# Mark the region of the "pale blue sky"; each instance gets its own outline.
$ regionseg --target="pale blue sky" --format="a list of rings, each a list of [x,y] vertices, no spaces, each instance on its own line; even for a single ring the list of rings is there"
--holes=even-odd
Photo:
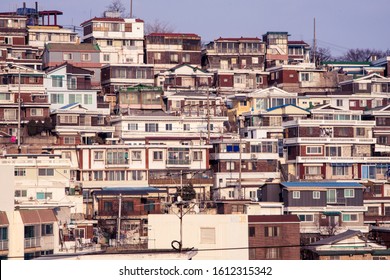
[[[151,22],[157,19],[169,23],[178,32],[196,33],[201,36],[203,41],[207,42],[220,37],[238,37],[242,36],[259,37],[268,31],[287,31],[291,35],[290,40],[305,40],[310,45],[313,41],[313,18],[316,17],[318,46],[323,47],[329,47],[335,56],[340,55],[350,48],[373,48],[383,50],[390,49],[390,34],[389,30],[390,22],[390,0],[373,0],[367,1],[353,0],[216,0],[133,0],[133,14],[147,22]],[[59,24],[66,25],[80,25],[80,23],[94,16],[100,16],[111,0],[43,0],[39,1],[40,10],[47,10],[54,9],[63,11],[64,15],[60,17]],[[0,11],[9,11],[22,6],[23,1],[7,0],[0,0]],[[121,0],[130,12],[130,0]],[[27,7],[34,7],[35,1],[27,0]]]

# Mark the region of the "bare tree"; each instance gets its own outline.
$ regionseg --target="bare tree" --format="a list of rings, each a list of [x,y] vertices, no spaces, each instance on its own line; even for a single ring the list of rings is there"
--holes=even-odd
[[[174,28],[168,23],[160,20],[159,19],[155,19],[153,22],[147,23],[145,25],[145,34],[158,33],[169,33],[174,32]]]
[[[366,61],[372,56],[375,56],[377,59],[390,55],[390,49],[389,49],[385,51],[373,49],[365,48],[367,49],[357,48],[355,49],[350,49],[343,55],[339,58],[339,60],[355,62],[359,62]]]
[[[111,12],[116,12],[120,13],[121,17],[125,17],[126,16],[125,11],[126,11],[126,7],[124,5],[121,0],[112,0],[112,2],[107,6],[106,7],[106,11]]]
[[[324,48],[320,47],[315,50],[315,61],[316,65],[319,65],[323,63],[324,62],[333,60],[333,57],[329,48]],[[313,61],[314,59],[314,49],[311,53],[311,61]]]

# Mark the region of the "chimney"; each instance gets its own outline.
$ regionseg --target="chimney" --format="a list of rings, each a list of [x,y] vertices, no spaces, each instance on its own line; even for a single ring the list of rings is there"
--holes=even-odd
[[[38,2],[35,2],[35,8],[37,14],[38,12]]]

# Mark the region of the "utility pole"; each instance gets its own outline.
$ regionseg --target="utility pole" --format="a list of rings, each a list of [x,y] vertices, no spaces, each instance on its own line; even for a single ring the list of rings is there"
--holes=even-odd
[[[133,0],[130,0],[130,18],[133,18]]]
[[[316,60],[316,52],[317,48],[316,41],[316,20],[314,17],[314,32],[313,47],[313,61],[315,65],[316,66],[317,66],[316,63],[317,65]]]
[[[118,211],[117,228],[117,240],[116,245],[118,248],[120,241],[120,236],[121,220],[121,216],[122,200],[122,194],[119,194],[119,207]]]
[[[20,91],[21,83],[21,74],[20,67],[18,67],[18,120],[17,139],[17,144],[18,152],[20,155],[21,151],[21,113],[21,89]]]
[[[209,88],[207,85],[207,129],[208,133],[207,140],[207,144],[210,144],[210,103],[209,105],[210,101],[210,95]]]

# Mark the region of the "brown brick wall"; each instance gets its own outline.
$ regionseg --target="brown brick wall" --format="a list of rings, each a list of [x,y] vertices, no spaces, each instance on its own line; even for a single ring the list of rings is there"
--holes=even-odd
[[[255,227],[255,234],[253,237],[249,236],[249,247],[254,248],[255,252],[254,257],[250,257],[250,259],[255,259],[259,260],[266,259],[266,248],[260,248],[263,247],[280,247],[280,254],[278,259],[285,260],[300,260],[300,227],[299,223],[287,223],[283,224],[279,223],[273,224],[253,224],[249,223],[249,227]],[[280,236],[265,237],[265,226],[273,226],[280,227]]]

